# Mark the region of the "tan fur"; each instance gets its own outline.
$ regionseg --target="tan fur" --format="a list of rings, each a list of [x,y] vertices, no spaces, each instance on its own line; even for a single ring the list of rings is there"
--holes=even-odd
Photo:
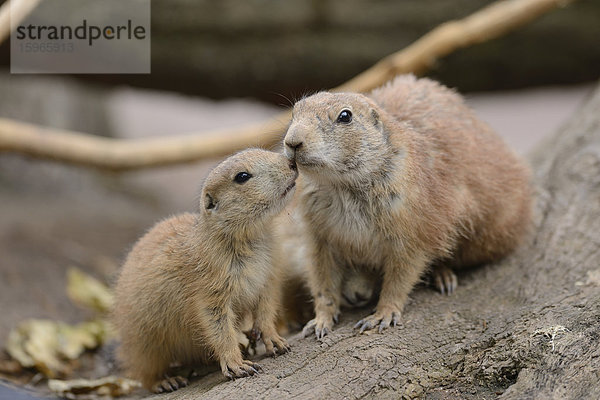
[[[278,323],[278,332],[289,332],[300,328],[312,317],[312,301],[308,287],[307,277],[310,261],[305,234],[306,231],[301,217],[298,211],[296,194],[293,199],[283,212],[276,218],[275,229],[274,263],[282,272],[283,296],[282,311]]]
[[[200,213],[179,215],[160,222],[136,243],[123,266],[115,291],[114,321],[121,338],[119,357],[131,377],[141,380],[145,387],[160,391],[175,389],[160,383],[172,362],[191,364],[218,361],[224,374],[230,378],[251,375],[257,365],[243,359],[238,344],[242,319],[248,313],[252,314],[255,329],[261,332],[267,352],[286,351],[288,346],[275,330],[275,319],[279,307],[281,280],[280,272],[272,266],[273,220],[290,199],[297,172],[283,155],[255,149],[242,152],[224,161],[211,172],[203,186]],[[243,184],[236,183],[233,178],[240,172],[248,172],[253,176]]]
[[[310,233],[313,258],[310,269],[310,285],[315,301],[316,318],[305,327],[321,337],[331,329],[339,311],[345,268],[367,269],[384,275],[376,313],[357,323],[361,331],[379,326],[380,330],[396,323],[409,293],[427,268],[435,265],[456,267],[473,265],[497,259],[515,249],[530,226],[531,194],[528,168],[485,123],[479,121],[457,94],[433,81],[405,75],[367,95],[321,92],[300,101],[294,106],[292,120],[284,140],[286,154],[297,162],[304,183],[299,190],[303,215]],[[335,122],[344,108],[352,112],[351,123]]]
[[[297,192],[288,206],[276,219],[275,226],[275,237],[274,260],[276,267],[282,271],[283,279],[283,306],[278,325],[278,332],[288,332],[297,330],[312,318],[313,308],[313,303],[309,287],[309,273],[312,262],[310,251],[309,231],[304,222],[299,205],[299,197]],[[376,292],[378,280],[373,271],[362,268],[346,268],[343,274],[342,287],[341,306],[347,308],[364,306],[372,300]],[[297,186],[302,187],[302,176],[297,179]]]

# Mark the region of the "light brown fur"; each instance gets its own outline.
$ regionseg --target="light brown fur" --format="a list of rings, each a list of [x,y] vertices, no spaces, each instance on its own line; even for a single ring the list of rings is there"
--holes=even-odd
[[[300,199],[297,192],[288,206],[276,219],[275,226],[275,233],[274,263],[283,273],[283,302],[282,313],[278,325],[280,332],[288,332],[296,330],[301,327],[312,318],[313,303],[309,287],[309,272],[313,261],[310,252],[309,231],[306,226],[298,203]],[[371,302],[377,290],[377,278],[372,271],[362,268],[346,268],[343,273],[342,286],[341,306],[345,308],[361,307]],[[297,187],[303,187],[301,176],[297,180]]]
[[[478,120],[457,94],[433,81],[408,75],[400,77],[367,95],[321,92],[300,101],[294,106],[292,121],[284,140],[286,154],[297,162],[304,184],[299,190],[300,203],[312,241],[313,262],[310,269],[310,285],[315,301],[315,319],[307,324],[305,332],[315,331],[318,338],[330,331],[339,313],[344,268],[363,268],[381,273],[383,277],[381,292],[375,313],[356,324],[361,332],[378,326],[380,330],[397,323],[409,293],[427,269],[438,266],[440,276],[453,288],[448,268],[478,264],[501,258],[517,246],[530,226],[531,194],[528,168],[486,124]],[[350,110],[353,118],[348,124],[337,120],[342,110]]]
[[[183,379],[162,381],[171,363],[177,362],[189,365],[218,361],[224,375],[231,378],[246,376],[256,373],[257,365],[243,359],[238,343],[241,322],[248,313],[252,314],[255,329],[259,330],[268,353],[285,352],[289,345],[275,330],[275,321],[279,306],[281,273],[272,264],[273,220],[290,199],[297,172],[283,155],[261,150],[247,150],[227,159],[211,172],[203,186],[200,213],[179,215],[160,222],[138,241],[127,258],[117,283],[114,319],[122,343],[119,352],[119,357],[129,375],[142,381],[144,386],[159,392],[173,390],[186,383]],[[241,184],[233,181],[239,172],[249,172],[253,177]]]

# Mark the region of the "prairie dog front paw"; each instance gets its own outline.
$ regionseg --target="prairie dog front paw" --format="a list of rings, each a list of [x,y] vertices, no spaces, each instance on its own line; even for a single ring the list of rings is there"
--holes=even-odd
[[[172,392],[188,385],[188,380],[180,376],[176,376],[172,377],[166,377],[162,380],[158,382],[151,388],[154,393],[163,393]]]
[[[303,337],[307,337],[309,335],[313,332],[315,333],[317,339],[321,339],[328,334],[332,332],[334,323],[337,322],[339,314],[331,315],[327,313],[319,313],[316,317],[308,322],[303,329],[302,333]]]
[[[390,307],[383,307],[378,309],[375,313],[369,316],[358,321],[354,328],[355,329],[359,329],[359,333],[362,334],[364,331],[373,329],[378,327],[379,334],[385,329],[391,326],[396,326],[400,319],[401,314],[400,310]]]
[[[239,360],[233,360],[221,361],[221,367],[223,375],[229,379],[233,380],[239,378],[251,376],[259,373],[262,369],[259,365],[255,363],[248,360],[244,360],[240,358]]]
[[[285,339],[275,332],[271,332],[273,333],[262,334],[262,339],[266,349],[266,353],[273,356],[279,354],[283,354],[290,351],[290,346]]]

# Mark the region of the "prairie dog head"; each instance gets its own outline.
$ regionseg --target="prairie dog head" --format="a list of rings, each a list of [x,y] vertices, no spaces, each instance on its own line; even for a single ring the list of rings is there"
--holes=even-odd
[[[373,101],[361,94],[320,92],[295,103],[291,124],[284,139],[285,153],[290,160],[295,160],[302,172],[317,178],[329,180],[350,181],[366,177],[379,167],[387,150],[387,140],[377,106]]]
[[[258,223],[281,212],[290,199],[295,187],[295,181],[298,174],[295,164],[291,163],[284,155],[259,149],[249,149],[236,154],[228,158],[213,169],[207,178],[203,187],[201,197],[201,210],[207,219],[218,222],[222,225],[230,225],[237,226],[247,224]]]

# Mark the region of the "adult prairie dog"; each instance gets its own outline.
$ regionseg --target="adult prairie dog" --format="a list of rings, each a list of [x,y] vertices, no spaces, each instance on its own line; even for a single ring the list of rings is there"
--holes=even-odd
[[[398,322],[409,292],[428,268],[433,268],[441,290],[453,291],[456,278],[449,268],[473,265],[498,259],[511,251],[520,243],[530,224],[531,196],[528,168],[486,124],[477,119],[458,94],[433,81],[405,74],[367,95],[321,92],[297,102],[294,107],[292,120],[284,140],[286,155],[297,164],[304,183],[299,190],[301,210],[312,239],[310,281],[316,317],[305,326],[305,334],[314,331],[319,339],[331,330],[338,316],[344,267],[363,268],[379,272],[384,279],[375,313],[356,323],[361,332],[378,327],[380,331]]]
[[[259,367],[252,362],[243,359],[238,343],[241,319],[251,312],[255,330],[259,331],[268,353],[288,351],[287,342],[276,332],[275,321],[280,299],[280,273],[273,265],[271,257],[273,239],[272,226],[274,218],[287,204],[294,189],[297,170],[283,155],[262,150],[252,149],[234,155],[217,166],[209,175],[203,187],[199,213],[179,215],[160,222],[138,241],[126,259],[115,290],[114,322],[122,340],[118,356],[131,377],[141,380],[145,387],[157,392],[172,391],[188,383],[183,377],[165,377],[171,363],[176,362],[188,365],[218,361],[224,375],[230,379],[255,374]]]

